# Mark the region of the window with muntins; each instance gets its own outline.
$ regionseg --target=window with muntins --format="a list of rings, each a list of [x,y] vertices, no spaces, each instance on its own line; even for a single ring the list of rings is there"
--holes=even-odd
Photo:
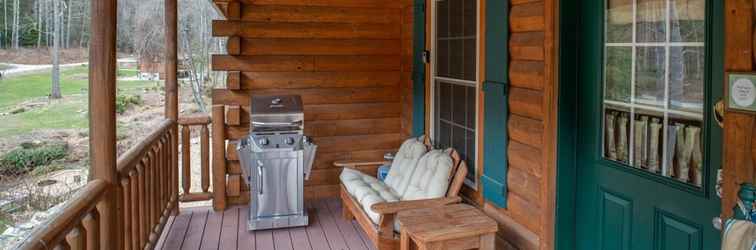
[[[606,0],[603,103],[604,111],[604,132],[603,147],[605,159],[622,163],[628,167],[643,170],[695,186],[701,186],[704,173],[703,132],[705,65],[705,0]]]
[[[434,71],[432,80],[433,90],[433,138],[438,147],[452,147],[456,149],[469,168],[467,180],[469,185],[475,183],[476,128],[478,56],[477,40],[478,32],[478,25],[477,0],[442,0],[435,1],[434,16]]]

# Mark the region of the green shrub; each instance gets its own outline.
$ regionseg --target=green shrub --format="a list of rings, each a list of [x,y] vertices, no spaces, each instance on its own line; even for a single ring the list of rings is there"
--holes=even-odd
[[[38,167],[47,165],[56,160],[61,159],[66,157],[68,153],[68,148],[66,144],[56,144],[54,145],[42,145],[34,147],[27,147],[16,149],[4,155],[0,159],[0,175],[9,176],[16,176],[28,173]]]
[[[136,105],[138,106],[143,104],[143,101],[140,95],[118,95],[116,98],[116,112],[120,114],[125,112],[131,105]]]

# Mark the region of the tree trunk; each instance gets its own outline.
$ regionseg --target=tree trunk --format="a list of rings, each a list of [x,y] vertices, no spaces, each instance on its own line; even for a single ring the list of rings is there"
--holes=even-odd
[[[42,35],[43,35],[42,28],[42,18],[43,6],[42,1],[44,0],[38,0],[36,1],[37,11],[36,9],[37,15],[37,42],[36,47],[39,48],[41,47]]]
[[[66,6],[67,11],[66,26],[65,46],[65,48],[70,48],[71,30],[71,29],[72,9],[74,0],[69,0],[67,5]]]
[[[3,0],[3,23],[2,40],[0,40],[0,47],[5,48],[6,46],[6,40],[8,36],[8,24],[7,26],[8,20],[7,9],[8,5],[7,4],[7,0]]]
[[[13,23],[12,30],[13,28],[12,41],[12,45],[14,49],[18,49],[20,45],[19,44],[19,35],[20,37],[19,31],[20,33],[19,23],[20,15],[19,17],[20,11],[20,7],[19,0],[14,0],[13,19]]]
[[[58,99],[62,98],[60,87],[60,80],[59,49],[61,41],[61,28],[62,16],[60,12],[60,6],[61,8],[60,0],[53,0],[53,24],[54,28],[53,37],[52,62],[52,80],[51,99]]]

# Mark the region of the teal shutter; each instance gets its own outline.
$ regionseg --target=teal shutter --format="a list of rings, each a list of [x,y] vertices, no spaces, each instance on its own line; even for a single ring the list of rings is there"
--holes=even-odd
[[[485,68],[486,73],[483,88],[485,98],[484,105],[484,145],[483,153],[484,169],[481,181],[484,199],[504,209],[507,205],[507,172],[508,167],[507,154],[508,137],[507,132],[508,108],[508,30],[508,0],[486,0],[485,36],[486,52]]]
[[[425,130],[425,63],[423,59],[423,53],[425,50],[425,0],[415,0],[414,5],[413,50],[414,57],[413,62],[413,110],[412,114],[413,122],[412,132],[413,136],[419,136],[424,134]]]

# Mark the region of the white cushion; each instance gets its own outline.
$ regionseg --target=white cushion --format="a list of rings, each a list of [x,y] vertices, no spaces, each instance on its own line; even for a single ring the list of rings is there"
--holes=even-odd
[[[427,148],[422,139],[423,137],[407,139],[401,146],[394,159],[388,174],[384,182],[402,197],[404,195],[410,182],[410,177],[414,172],[420,158],[427,152]]]
[[[432,150],[426,154],[420,159],[414,172],[410,178],[410,182],[406,191],[402,196],[402,200],[410,200],[427,199],[440,198],[445,196],[449,185],[449,177],[453,167],[453,160],[450,155],[451,149],[445,150]]]
[[[374,223],[377,224],[380,218],[380,214],[374,213],[371,209],[371,205],[383,202],[392,202],[399,201],[399,197],[393,189],[375,178],[353,169],[345,168],[340,176],[340,178],[348,194],[354,198]]]

